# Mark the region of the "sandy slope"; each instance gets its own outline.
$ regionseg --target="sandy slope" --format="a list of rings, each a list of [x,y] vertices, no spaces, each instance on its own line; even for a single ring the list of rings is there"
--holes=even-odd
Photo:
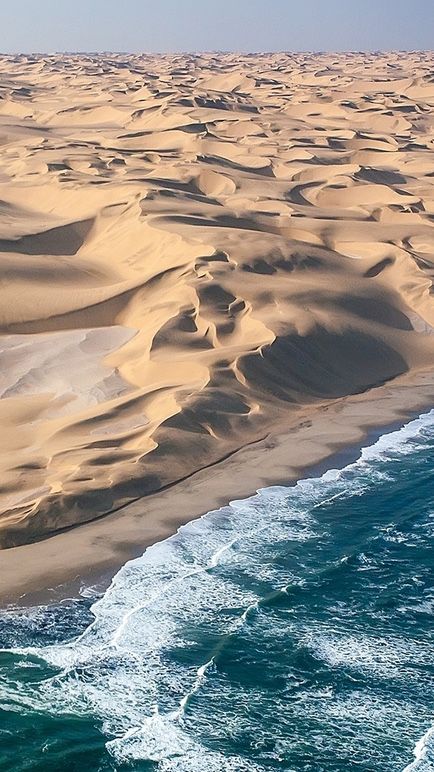
[[[434,259],[434,80],[432,54],[360,55],[280,55],[129,56],[125,55],[0,57],[0,425],[0,545],[7,548],[101,516],[137,497],[165,487],[288,425],[305,406],[356,393],[433,362],[434,303],[430,294]]]

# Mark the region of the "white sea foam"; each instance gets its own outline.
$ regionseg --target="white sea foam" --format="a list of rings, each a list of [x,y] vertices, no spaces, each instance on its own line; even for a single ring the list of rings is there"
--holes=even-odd
[[[161,716],[157,710],[152,716],[146,717],[142,725],[119,739],[108,742],[107,747],[118,763],[129,763],[142,760],[157,762],[161,772],[217,772],[262,772],[262,768],[251,762],[238,757],[226,757],[221,753],[211,751],[187,735],[177,724],[178,715]]]
[[[260,620],[263,583],[271,590],[285,592],[281,570],[261,558],[268,545],[285,541],[295,543],[317,538],[322,529],[317,518],[321,510],[347,497],[358,495],[387,479],[383,463],[417,450],[420,440],[434,431],[434,411],[379,439],[361,453],[359,460],[342,470],[329,470],[321,478],[301,480],[296,486],[265,488],[249,499],[237,502],[181,527],[174,536],[147,549],[143,556],[127,563],[114,578],[106,594],[91,606],[95,621],[75,640],[66,644],[10,650],[36,662],[40,659],[61,670],[59,674],[40,685],[3,683],[0,692],[0,701],[31,709],[82,714],[86,711],[99,717],[109,738],[107,748],[119,762],[141,759],[157,761],[161,772],[214,772],[253,772],[262,769],[239,758],[229,759],[204,747],[191,733],[185,720],[192,701],[215,678],[215,662],[226,639]],[[324,639],[316,641],[317,651],[326,660],[334,657],[333,664],[358,661],[381,670],[383,654],[364,641],[341,641],[339,648]],[[209,650],[201,653],[197,649],[192,625],[206,632],[210,639]],[[192,656],[184,665],[170,654],[177,645]],[[386,646],[383,653],[389,664],[395,653]],[[408,767],[423,772],[430,767]],[[298,580],[288,575],[288,585]],[[237,581],[237,572],[243,576],[244,581]]]
[[[421,739],[416,744],[414,750],[414,761],[403,770],[403,772],[433,772],[434,768],[434,727],[431,727]]]
[[[333,668],[344,668],[361,673],[374,673],[377,679],[382,678],[389,679],[393,677],[395,681],[401,679],[407,683],[414,679],[426,679],[421,669],[423,666],[430,667],[432,663],[432,648],[400,637],[381,637],[355,630],[352,634],[331,630],[312,629],[306,632],[301,641],[311,650],[315,657],[324,661]]]

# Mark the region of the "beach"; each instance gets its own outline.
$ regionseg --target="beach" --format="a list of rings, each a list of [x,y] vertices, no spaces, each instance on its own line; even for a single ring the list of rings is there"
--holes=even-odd
[[[80,589],[95,585],[102,591],[109,584],[114,573],[127,561],[143,553],[144,549],[169,537],[181,526],[234,500],[246,498],[262,488],[274,485],[290,485],[310,474],[315,475],[327,469],[341,468],[359,456],[360,448],[391,428],[401,425],[434,405],[434,376],[430,370],[387,386],[380,387],[371,393],[348,398],[336,404],[320,406],[314,414],[311,410],[286,433],[274,433],[236,452],[227,459],[206,468],[156,494],[141,498],[98,520],[38,542],[3,551],[0,563],[0,603],[26,605],[57,600],[79,594]]]
[[[0,215],[0,333],[1,381],[0,596],[4,603],[105,575],[191,519],[270,484],[295,481],[343,448],[359,446],[368,430],[399,422],[432,404],[433,304],[431,292],[434,200],[432,151],[434,91],[429,52],[381,54],[16,55],[0,56]]]
[[[355,765],[370,770],[421,772],[431,769],[434,756],[432,669],[434,639],[431,622],[434,606],[432,581],[434,487],[431,473],[434,456],[434,409],[414,418],[365,436],[363,447],[329,459],[334,468],[320,469],[294,484],[274,485],[195,519],[122,566],[105,586],[81,584],[79,591],[30,599],[0,611],[1,730],[0,735],[0,766],[38,769],[135,770],[234,772],[262,772],[287,768],[309,771],[316,765],[342,772]],[[349,423],[345,408],[339,417]]]

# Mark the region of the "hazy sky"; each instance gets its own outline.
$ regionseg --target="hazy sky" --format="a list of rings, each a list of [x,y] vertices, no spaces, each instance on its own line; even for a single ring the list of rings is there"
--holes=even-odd
[[[285,50],[299,51],[322,50],[434,49],[434,0],[10,0],[0,0],[2,7],[0,17],[0,52],[61,51],[194,51],[217,50],[258,51]]]

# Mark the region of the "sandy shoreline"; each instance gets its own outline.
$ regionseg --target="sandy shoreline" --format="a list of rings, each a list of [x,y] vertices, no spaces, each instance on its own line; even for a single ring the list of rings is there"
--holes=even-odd
[[[431,55],[416,52],[405,54],[154,55],[76,55],[0,56],[0,428],[0,549],[14,548],[107,516],[131,502],[165,490],[249,446],[251,457],[265,438],[290,430],[317,405],[360,393],[433,364],[434,305],[431,294],[434,244],[433,88]]]
[[[110,575],[129,558],[197,516],[273,483],[289,483],[355,449],[371,429],[394,424],[434,404],[434,309],[432,278],[434,274],[434,88],[430,52],[236,55],[231,53],[166,55],[92,54],[0,55],[0,601],[34,598],[63,582],[66,593],[77,584]]]
[[[321,474],[325,469],[343,466],[356,459],[367,438],[372,442],[386,430],[391,430],[434,406],[434,373],[425,370],[370,391],[304,412],[292,428],[283,433],[268,436],[261,441],[243,448],[224,461],[203,470],[157,494],[142,498],[101,519],[57,535],[43,541],[2,551],[0,565],[0,601],[3,605],[15,603],[29,605],[76,595],[83,584],[96,584],[102,588],[108,585],[112,576],[127,560],[142,554],[146,547],[171,535],[183,524],[232,501],[253,495],[257,489],[275,484],[290,484],[311,474]]]

